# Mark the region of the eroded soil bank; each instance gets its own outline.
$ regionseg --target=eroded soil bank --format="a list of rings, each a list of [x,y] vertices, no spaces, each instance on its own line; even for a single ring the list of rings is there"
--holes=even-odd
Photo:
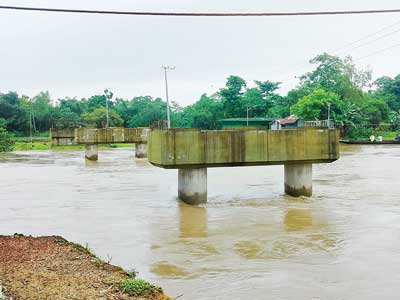
[[[137,295],[144,286],[141,281],[136,290],[125,290],[124,286],[135,287],[135,281],[131,286],[132,275],[119,267],[111,265],[100,260],[85,248],[77,244],[71,243],[60,237],[31,237],[15,235],[13,236],[0,236],[0,285],[3,289],[2,293],[4,299],[22,300],[29,299],[53,300],[64,299],[75,299],[86,300],[98,299],[155,300],[165,300],[170,299],[162,293],[161,289],[150,285],[144,288],[142,295]]]

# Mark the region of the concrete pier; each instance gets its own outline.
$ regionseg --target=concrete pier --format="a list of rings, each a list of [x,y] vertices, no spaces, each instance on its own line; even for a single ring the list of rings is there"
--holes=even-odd
[[[187,204],[196,205],[208,202],[207,201],[207,168],[195,168],[193,169],[178,169],[178,197]]]
[[[97,161],[98,159],[98,145],[96,144],[86,144],[85,147],[85,158],[88,160],[93,161]]]
[[[148,128],[142,128],[140,135],[140,138],[141,142],[136,143],[135,148],[135,157],[138,158],[147,158],[148,147],[147,144],[151,130]]]
[[[312,194],[312,163],[298,163],[296,164],[284,164],[284,177],[285,193],[294,197],[305,196],[310,197]]]
[[[147,158],[147,143],[137,143],[135,146],[135,157],[138,158]]]

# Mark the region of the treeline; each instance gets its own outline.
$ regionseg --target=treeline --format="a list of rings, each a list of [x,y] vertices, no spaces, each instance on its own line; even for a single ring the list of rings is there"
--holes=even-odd
[[[328,104],[330,107],[331,117],[342,130],[343,135],[358,136],[368,133],[363,131],[384,127],[388,130],[400,130],[400,75],[393,78],[384,77],[372,82],[371,70],[360,70],[355,66],[350,57],[343,59],[324,53],[309,61],[315,66],[314,70],[301,76],[299,85],[284,96],[277,94],[281,83],[268,81],[256,81],[249,87],[245,80],[237,76],[228,76],[225,86],[212,95],[203,94],[198,101],[184,108],[173,102],[171,106],[172,127],[194,127],[204,129],[220,129],[220,118],[245,118],[248,110],[250,117],[259,117],[280,118],[293,114],[308,120],[323,120],[328,118]],[[0,94],[0,126],[17,135],[26,135],[31,130],[39,132],[46,131],[50,128],[64,129],[85,126],[104,127],[106,123],[106,103],[108,103],[110,126],[123,126],[128,127],[149,126],[155,121],[166,119],[166,104],[162,99],[149,96],[142,96],[126,99],[115,97],[111,91],[105,90],[103,94],[81,99],[70,98],[58,99],[54,104],[48,92],[43,92],[31,98],[12,92]]]

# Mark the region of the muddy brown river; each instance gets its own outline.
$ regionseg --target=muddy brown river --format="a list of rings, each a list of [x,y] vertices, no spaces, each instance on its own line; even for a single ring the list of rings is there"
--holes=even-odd
[[[83,151],[62,152],[42,151],[0,154],[0,234],[60,235],[90,247],[100,257],[124,268],[138,270],[139,276],[162,286],[168,295],[173,297],[183,294],[179,299],[322,299],[326,300],[353,299],[399,299],[400,288],[400,146],[348,146],[342,148],[342,159],[332,164],[314,165],[313,184],[314,194],[312,198],[292,198],[283,194],[283,166],[224,168],[208,169],[208,204],[201,207],[190,207],[177,201],[177,171],[153,167],[143,160],[135,160],[131,149],[100,150],[98,163],[85,163]]]

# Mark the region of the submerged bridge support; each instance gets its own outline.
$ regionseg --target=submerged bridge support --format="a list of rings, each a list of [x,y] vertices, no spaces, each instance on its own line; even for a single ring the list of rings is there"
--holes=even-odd
[[[207,202],[207,168],[214,167],[254,166],[269,165],[284,165],[285,173],[284,180],[286,193],[293,196],[312,196],[312,163],[329,163],[339,159],[339,135],[337,130],[324,128],[300,128],[295,129],[269,131],[263,130],[232,130],[204,131],[193,129],[179,129],[155,130],[151,132],[149,140],[149,160],[153,165],[168,169],[178,169],[178,195],[181,200],[193,205]]]
[[[135,143],[135,156],[138,158],[147,158],[147,143],[150,132],[150,128],[142,128],[109,128],[105,129],[83,128],[75,129],[75,139],[77,143],[85,145],[85,158],[92,161],[98,161],[98,145],[104,144],[121,143]]]
[[[199,204],[207,202],[207,168],[195,168],[193,169],[178,169],[178,197],[183,200],[187,203],[193,205]]]
[[[301,196],[305,196],[310,197],[312,194],[312,166],[311,162],[306,164],[284,164],[284,179],[285,193],[296,197]]]

